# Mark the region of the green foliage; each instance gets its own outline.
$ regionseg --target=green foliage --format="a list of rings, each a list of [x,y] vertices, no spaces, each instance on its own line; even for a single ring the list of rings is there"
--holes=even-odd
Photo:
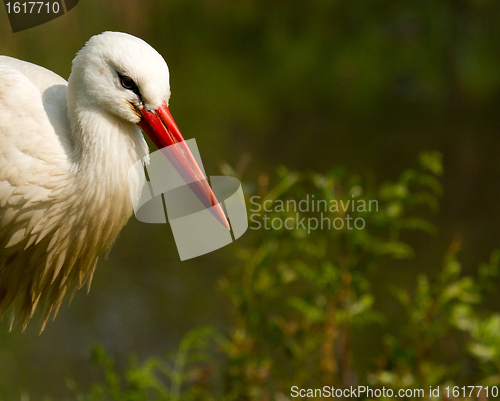
[[[173,401],[202,399],[207,400],[215,399],[207,395],[212,386],[209,380],[213,363],[208,362],[212,359],[208,354],[209,343],[216,338],[213,328],[206,327],[189,332],[180,343],[178,351],[173,358],[151,358],[140,364],[132,357],[129,367],[123,377],[115,370],[113,360],[100,345],[93,348],[92,356],[93,364],[101,368],[104,372],[104,381],[93,385],[89,392],[85,394],[78,394],[77,399],[81,401],[101,401],[105,400],[122,401],[157,400]]]
[[[499,270],[500,252],[492,253],[490,261],[478,267],[476,275],[465,275],[457,258],[461,240],[452,241],[435,278],[420,272],[414,288],[392,287],[392,293],[402,308],[402,316],[382,340],[378,357],[372,360],[367,371],[358,369],[361,358],[353,339],[374,328],[387,325],[390,318],[377,310],[375,297],[369,277],[372,271],[384,272],[389,262],[398,263],[413,256],[415,251],[405,240],[405,233],[417,231],[434,234],[437,229],[421,215],[427,209],[436,210],[442,191],[438,177],[442,174],[441,155],[435,151],[420,154],[420,168],[402,172],[398,180],[377,185],[373,179],[346,175],[341,168],[326,174],[311,173],[297,174],[280,167],[274,180],[262,174],[253,190],[248,190],[250,229],[242,246],[236,251],[239,260],[217,284],[229,301],[232,315],[232,325],[225,334],[217,334],[211,329],[200,329],[187,334],[173,358],[150,358],[142,364],[132,361],[123,377],[116,372],[109,356],[98,346],[94,351],[94,362],[104,370],[104,382],[93,386],[87,395],[79,395],[79,400],[268,400],[288,397],[291,387],[320,388],[325,385],[341,388],[357,385],[368,385],[374,388],[417,389],[440,385],[500,385],[500,313],[484,314],[481,318],[477,309]],[[226,165],[226,173],[236,174]],[[287,219],[289,225],[277,224]]]
[[[483,321],[479,319],[475,306],[481,302],[482,295],[486,289],[486,277],[490,278],[497,275],[499,256],[498,252],[492,253],[490,263],[481,265],[478,278],[461,275],[462,268],[457,259],[460,241],[456,239],[447,251],[439,274],[433,279],[422,273],[417,278],[417,285],[412,296],[408,290],[399,288],[394,291],[397,299],[405,309],[406,321],[400,325],[398,333],[385,337],[386,352],[379,362],[380,368],[370,376],[371,383],[397,388],[403,386],[410,388],[425,388],[445,383],[456,385],[498,385],[498,377],[489,375],[496,375],[491,366],[484,366],[483,374],[479,375],[472,372],[463,373],[464,367],[472,363],[471,357],[484,364],[494,364],[494,355],[499,349],[494,337],[499,338],[495,331],[498,314],[494,313]],[[459,330],[469,334],[472,341],[468,340],[466,345],[457,335]],[[443,347],[449,348],[447,352],[442,352]]]
[[[371,180],[364,180],[359,177],[347,177],[341,169],[325,175],[314,173],[302,174],[290,173],[283,168],[279,170],[277,184],[271,189],[267,189],[269,178],[259,177],[260,187],[254,192],[259,195],[260,206],[254,206],[250,211],[250,220],[269,218],[268,222],[290,218],[296,221],[302,218],[343,222],[344,226],[337,225],[311,230],[305,228],[257,230],[246,247],[238,252],[243,264],[234,267],[227,277],[221,279],[220,286],[233,305],[237,342],[248,344],[238,354],[230,356],[229,384],[232,393],[256,399],[265,399],[278,391],[287,394],[292,385],[318,387],[323,385],[342,386],[351,384],[345,372],[351,371],[356,358],[351,346],[352,330],[365,330],[370,326],[384,321],[383,316],[374,309],[374,297],[367,274],[388,259],[404,259],[413,256],[413,248],[402,240],[403,232],[410,230],[436,231],[434,226],[419,216],[419,206],[437,207],[437,198],[441,193],[441,187],[434,173],[440,173],[440,154],[430,153],[421,156],[422,169],[404,171],[396,182],[387,182],[377,187]],[[267,377],[263,384],[261,377],[254,380],[247,375],[249,365],[266,367]],[[294,199],[297,204],[304,199],[309,199],[308,207],[282,211],[279,205]],[[347,218],[363,220],[363,229],[347,228]],[[328,207],[315,207],[313,213],[313,203],[317,200],[326,200]],[[234,334],[229,341],[236,342]]]

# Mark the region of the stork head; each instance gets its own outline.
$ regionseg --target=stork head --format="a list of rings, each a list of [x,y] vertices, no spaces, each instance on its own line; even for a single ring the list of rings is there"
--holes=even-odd
[[[69,80],[70,86],[77,86],[80,93],[79,102],[86,102],[85,106],[112,113],[126,121],[137,124],[142,118],[141,110],[145,109],[151,111],[159,109],[163,104],[167,105],[170,97],[169,70],[164,58],[153,48],[141,39],[128,34],[117,32],[105,32],[91,38],[79,52],[73,61],[72,72]]]
[[[216,206],[213,211],[218,219],[229,229],[229,225],[223,212],[196,161],[187,146],[168,109],[168,103],[170,96],[169,71],[167,64],[159,53],[144,41],[131,35],[117,32],[105,32],[91,38],[78,53],[73,62],[68,84],[68,103],[78,100],[78,107],[102,113],[110,113],[126,122],[139,125],[148,135],[157,147],[161,149],[168,146],[176,145],[171,153],[176,158],[173,162],[177,170],[188,184],[196,183],[198,188],[194,190],[202,202],[208,207]]]

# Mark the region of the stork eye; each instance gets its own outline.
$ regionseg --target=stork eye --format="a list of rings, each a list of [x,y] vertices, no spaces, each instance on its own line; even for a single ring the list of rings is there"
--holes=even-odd
[[[124,76],[120,76],[120,82],[123,88],[130,90],[134,89],[136,86],[134,82],[130,77]]]
[[[122,87],[128,90],[132,91],[138,96],[142,103],[142,97],[138,87],[137,86],[133,80],[133,79],[127,76],[123,75],[118,72],[117,73]]]

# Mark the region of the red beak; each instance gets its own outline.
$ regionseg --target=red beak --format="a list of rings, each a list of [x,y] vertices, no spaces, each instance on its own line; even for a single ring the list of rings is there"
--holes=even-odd
[[[138,124],[148,135],[155,145],[160,149],[173,145],[177,145],[169,149],[168,157],[177,171],[195,193],[200,200],[229,231],[230,227],[222,208],[209,185],[206,178],[183,138],[168,109],[166,103],[163,103],[157,110],[152,112],[142,109],[141,113],[143,117]]]

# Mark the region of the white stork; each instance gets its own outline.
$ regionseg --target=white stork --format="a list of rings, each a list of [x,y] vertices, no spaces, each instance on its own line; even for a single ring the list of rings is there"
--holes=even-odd
[[[13,304],[11,328],[20,320],[24,329],[38,304],[42,311],[42,331],[51,312],[55,318],[63,299],[86,283],[90,285],[99,255],[110,247],[132,213],[131,191],[139,196],[143,183],[139,175],[129,186],[129,169],[135,162],[148,155],[148,148],[141,132],[141,127],[159,148],[184,141],[167,108],[170,95],[169,70],[162,56],[141,39],[122,33],[106,32],[91,38],[73,60],[71,73],[68,82],[53,72],[36,65],[0,55],[0,315]],[[190,153],[181,152],[178,165],[189,176],[201,179],[198,165]],[[216,207],[220,220],[228,224],[207,182],[199,181],[200,192]]]

